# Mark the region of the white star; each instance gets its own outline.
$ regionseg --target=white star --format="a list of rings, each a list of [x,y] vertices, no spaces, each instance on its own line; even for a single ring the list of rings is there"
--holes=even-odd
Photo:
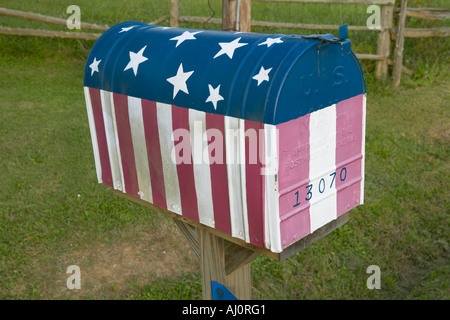
[[[176,37],[169,39],[172,40],[177,40],[176,47],[177,47],[183,42],[186,40],[193,40],[197,39],[193,36],[203,31],[193,32],[185,31],[184,33]]]
[[[118,33],[127,32],[133,28],[137,26],[132,26],[125,28],[121,28],[121,31]]]
[[[130,62],[127,65],[124,70],[125,71],[132,68],[134,72],[135,76],[137,75],[138,67],[140,63],[144,62],[149,59],[148,58],[143,56],[143,53],[147,46],[145,46],[137,53],[135,53],[130,51],[129,54],[130,58]]]
[[[228,43],[226,43],[222,42],[218,44],[221,46],[221,50],[214,56],[214,59],[219,56],[224,55],[222,54],[227,54],[230,59],[232,59],[234,52],[237,48],[247,45],[249,43],[239,43],[239,40],[242,38],[240,37]]]
[[[186,72],[183,71],[183,67],[181,62],[176,75],[166,80],[174,86],[173,97],[174,98],[175,98],[179,90],[180,90],[188,94],[189,94],[186,82],[190,76],[194,73],[194,71]]]
[[[103,60],[96,60],[96,57],[94,57],[94,61],[88,66],[91,68],[91,77],[94,73],[95,72],[99,72],[98,65],[99,67],[99,63]]]
[[[269,81],[269,77],[268,75],[272,68],[266,69],[263,68],[265,67],[261,67],[260,72],[251,79],[254,79],[258,81],[257,86],[258,86],[264,81]]]
[[[210,95],[209,96],[205,102],[212,102],[215,110],[217,109],[217,102],[225,99],[219,94],[220,88],[221,85],[218,85],[217,88],[214,89],[209,83],[208,86]]]
[[[267,45],[267,47],[269,47],[275,43],[283,43],[283,40],[282,42],[281,37],[277,37],[279,38],[267,38],[265,42],[260,43],[258,46]]]

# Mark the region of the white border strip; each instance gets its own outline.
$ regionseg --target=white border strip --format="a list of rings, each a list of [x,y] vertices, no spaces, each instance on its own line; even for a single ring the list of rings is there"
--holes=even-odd
[[[92,106],[89,87],[84,87],[84,91],[86,103],[88,119],[89,123],[90,130],[92,143],[96,171],[98,183],[102,183],[102,170],[100,158],[99,153],[98,141],[97,139],[95,122],[93,114]]]

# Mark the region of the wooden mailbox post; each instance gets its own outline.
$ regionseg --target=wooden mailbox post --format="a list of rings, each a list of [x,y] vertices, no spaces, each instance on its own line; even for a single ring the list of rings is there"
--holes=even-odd
[[[363,203],[364,181],[365,110],[366,97],[364,75],[344,31],[338,39],[332,35],[292,36],[165,28],[132,21],[115,25],[103,34],[95,44],[87,60],[84,79],[84,89],[98,182],[111,187],[119,195],[172,217],[201,261],[203,299],[220,298],[220,292],[213,292],[212,283],[223,285],[239,299],[251,299],[250,262],[260,254],[282,261],[348,221],[348,211]]]
[[[250,263],[261,254],[278,261],[283,261],[287,259],[291,256],[304,249],[316,241],[321,239],[331,232],[349,221],[349,213],[344,214],[289,247],[281,253],[275,253],[264,248],[257,247],[223,233],[214,229],[192,221],[125,193],[115,190],[115,194],[149,208],[155,211],[164,213],[172,217],[174,222],[182,232],[197,258],[199,258],[202,278],[202,296],[204,300],[212,300],[212,294],[211,282],[214,281],[222,284],[226,287],[240,300],[251,300],[251,282]]]

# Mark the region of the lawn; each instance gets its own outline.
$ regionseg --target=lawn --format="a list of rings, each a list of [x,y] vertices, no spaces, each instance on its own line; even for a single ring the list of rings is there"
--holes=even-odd
[[[83,91],[83,70],[92,41],[29,38],[0,35],[0,160],[0,299],[201,299],[201,285],[198,262],[183,237],[170,218],[115,196],[109,188],[97,183]],[[405,64],[416,72],[413,76],[403,76],[401,87],[394,91],[388,83],[373,79],[374,63],[363,61],[367,82],[366,176],[365,204],[351,211],[351,219],[347,224],[284,262],[278,262],[262,256],[252,262],[252,294],[255,299],[450,299],[449,215],[450,87],[449,72],[449,38],[417,40],[407,39],[405,47]],[[83,21],[112,25],[123,20],[150,21],[168,13],[168,1],[131,0],[126,2],[110,1],[95,6],[84,0],[77,3],[81,8]],[[331,10],[329,5],[280,5],[256,3],[253,9],[254,19],[292,22],[299,16],[308,24],[311,16],[326,12],[322,19],[331,19],[331,23],[363,18],[356,5]],[[20,1],[0,0],[0,6],[67,18],[65,10],[71,1]],[[182,14],[209,16],[211,12],[205,0],[182,1]],[[82,290],[68,290],[66,286],[66,268],[71,265],[79,265],[82,273]],[[350,34],[357,48],[374,54],[373,34]],[[378,265],[381,272],[381,290],[369,290],[366,285],[369,265]],[[0,25],[64,30],[60,27],[0,17]],[[410,1],[410,6],[444,6],[444,1]],[[260,33],[301,33],[305,30],[285,30],[257,29]],[[217,16],[221,16],[220,1],[210,1]],[[417,20],[411,20],[411,25],[421,25]]]

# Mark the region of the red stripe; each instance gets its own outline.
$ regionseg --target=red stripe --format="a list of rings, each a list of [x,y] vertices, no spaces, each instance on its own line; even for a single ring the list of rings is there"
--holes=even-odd
[[[177,170],[179,185],[182,210],[182,215],[195,221],[199,221],[197,199],[194,176],[192,156],[190,156],[190,162],[185,164],[185,162],[177,164]],[[189,133],[189,109],[175,106],[172,106],[172,119],[173,131],[180,129],[185,129]],[[189,148],[184,148],[183,151],[191,154],[191,150],[185,150],[190,148],[190,140],[187,144],[185,140],[184,145],[189,145]],[[181,140],[173,142],[175,146],[183,141]]]
[[[284,248],[290,244],[302,238],[310,233],[310,202],[305,199],[310,198],[308,194],[310,158],[310,114],[301,117],[276,126],[279,131],[279,172],[278,176],[280,197],[279,201],[280,219],[280,230],[282,246]]]
[[[157,111],[156,102],[142,99],[142,109],[144,129],[147,148],[147,153],[149,164],[149,169],[151,181],[153,203],[162,208],[167,209],[165,190],[163,169],[159,136],[157,117]]]
[[[89,91],[94,119],[95,126],[97,138],[102,175],[102,180],[103,184],[113,187],[112,175],[109,157],[105,129],[101,102],[100,91],[99,89],[89,88]]]
[[[226,160],[224,116],[216,114],[206,113],[206,125],[210,163],[211,185],[212,196],[214,211],[215,228],[231,235],[230,207],[229,200]],[[217,135],[213,135],[214,130],[216,130]],[[220,139],[222,140],[215,141],[215,139]],[[214,164],[212,160],[216,160]],[[222,155],[219,154],[221,151]]]
[[[264,246],[264,200],[263,196],[264,182],[264,177],[261,173],[262,164],[260,160],[259,131],[262,125],[261,123],[245,120],[245,157],[246,161],[245,165],[246,177],[246,186],[247,208],[248,223],[249,231],[250,243],[262,247]]]
[[[126,193],[134,196],[139,197],[139,189],[137,173],[132,140],[128,109],[128,96],[114,93],[113,95],[115,114],[118,138],[121,157],[123,175],[124,177],[124,188]]]
[[[362,138],[363,104],[363,95],[359,95],[336,104],[336,175],[335,177],[337,194],[337,216],[339,216],[360,204],[361,176]]]

